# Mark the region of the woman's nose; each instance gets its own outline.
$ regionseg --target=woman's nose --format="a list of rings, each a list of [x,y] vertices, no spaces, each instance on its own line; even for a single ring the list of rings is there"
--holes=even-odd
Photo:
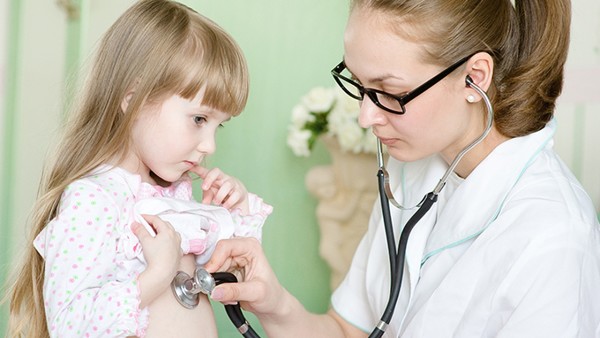
[[[363,128],[368,128],[374,125],[379,125],[385,123],[385,113],[382,109],[375,105],[367,95],[366,95],[360,106],[360,111],[359,115],[358,120],[359,125]]]

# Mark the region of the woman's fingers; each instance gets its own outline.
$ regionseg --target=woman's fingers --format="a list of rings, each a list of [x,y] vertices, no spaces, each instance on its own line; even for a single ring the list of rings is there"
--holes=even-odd
[[[267,265],[266,260],[259,242],[254,238],[239,237],[229,239],[221,240],[217,243],[214,251],[208,263],[205,265],[205,269],[210,272],[231,270],[233,268],[241,269],[244,268],[253,262],[265,261]]]
[[[256,314],[271,314],[277,312],[285,298],[286,291],[280,284],[269,263],[258,241],[254,238],[239,237],[219,241],[210,260],[204,267],[210,272],[221,271],[239,272],[243,277],[236,283],[224,283],[215,288],[210,295],[212,299],[229,305],[238,301],[243,308]]]
[[[264,294],[265,284],[261,281],[253,280],[242,283],[225,283],[221,284],[214,289],[211,294],[211,298],[214,300],[225,303],[246,302],[252,303],[260,300],[264,298]]]

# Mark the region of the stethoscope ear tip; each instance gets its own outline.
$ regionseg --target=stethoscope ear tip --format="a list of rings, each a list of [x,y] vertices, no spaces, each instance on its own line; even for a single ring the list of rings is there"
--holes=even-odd
[[[474,84],[474,82],[472,78],[471,79],[470,75],[467,75],[465,79],[466,84],[470,86],[473,84]]]

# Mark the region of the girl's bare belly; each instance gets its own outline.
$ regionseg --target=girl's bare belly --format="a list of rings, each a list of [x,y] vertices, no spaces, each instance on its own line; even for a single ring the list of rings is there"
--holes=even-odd
[[[205,295],[201,295],[200,300],[200,304],[195,308],[191,310],[185,308],[178,303],[169,287],[166,291],[149,305],[149,325],[146,332],[146,337],[151,338],[159,337],[164,338],[172,337],[181,338],[192,337],[196,338],[201,337],[216,338],[217,334],[215,320],[209,300]],[[187,255],[182,257],[180,269],[192,276],[195,269],[195,263],[193,255]]]

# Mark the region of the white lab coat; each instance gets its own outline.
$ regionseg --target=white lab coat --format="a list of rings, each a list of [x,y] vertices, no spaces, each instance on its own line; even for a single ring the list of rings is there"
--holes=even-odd
[[[438,201],[412,231],[407,249],[402,288],[394,316],[384,337],[438,338],[449,337],[544,337],[600,337],[600,227],[591,201],[578,182],[552,149],[555,122],[551,121],[543,130],[527,136],[508,140],[496,148],[465,180],[451,176]],[[332,307],[342,318],[369,333],[378,322],[388,300],[390,285],[389,263],[379,201],[376,201],[367,233],[358,247],[346,278],[332,296]],[[421,161],[403,164],[391,159],[388,169],[396,199],[407,204],[416,203],[435,186],[448,166],[436,155]],[[403,226],[414,212],[398,210],[392,206],[392,217],[397,240]]]

